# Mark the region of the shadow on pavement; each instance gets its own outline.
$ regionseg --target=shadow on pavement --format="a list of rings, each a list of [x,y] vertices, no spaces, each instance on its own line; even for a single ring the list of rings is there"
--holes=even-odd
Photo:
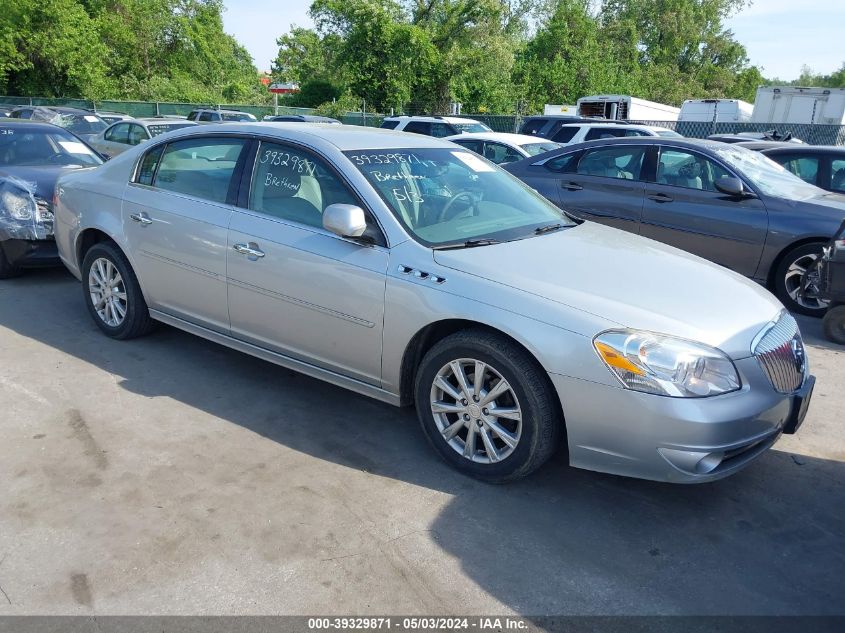
[[[44,271],[0,285],[0,325],[113,373],[123,389],[150,397],[166,397],[204,411],[316,458],[448,493],[453,496],[431,526],[431,537],[446,553],[457,558],[468,579],[512,609],[522,614],[844,614],[845,606],[845,464],[772,450],[744,472],[717,483],[681,487],[574,470],[558,459],[527,480],[499,487],[482,484],[457,474],[439,461],[424,439],[412,410],[399,410],[166,327],[141,341],[115,342],[101,335],[83,307],[79,285],[62,271]]]

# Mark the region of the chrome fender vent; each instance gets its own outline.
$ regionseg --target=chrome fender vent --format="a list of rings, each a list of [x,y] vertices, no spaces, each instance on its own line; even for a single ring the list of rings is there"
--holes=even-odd
[[[413,268],[406,265],[399,265],[397,269],[399,273],[417,278],[417,279],[425,281],[430,281],[437,284],[441,284],[445,282],[446,278]]]

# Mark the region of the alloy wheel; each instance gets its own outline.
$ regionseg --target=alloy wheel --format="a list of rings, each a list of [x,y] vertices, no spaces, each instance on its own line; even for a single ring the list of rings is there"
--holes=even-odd
[[[519,443],[522,431],[522,411],[513,388],[497,369],[477,359],[463,358],[451,361],[440,369],[434,379],[430,394],[431,411],[439,432],[451,448],[472,462],[487,464],[499,462],[511,455]]]
[[[802,307],[813,310],[824,310],[830,303],[819,296],[820,276],[816,263],[821,254],[817,253],[809,253],[799,257],[788,267],[784,279],[784,284],[786,291],[792,300]]]
[[[103,322],[110,327],[119,327],[126,317],[128,306],[126,288],[122,276],[113,262],[105,258],[98,258],[91,265],[88,277],[88,286],[90,297],[96,313]]]

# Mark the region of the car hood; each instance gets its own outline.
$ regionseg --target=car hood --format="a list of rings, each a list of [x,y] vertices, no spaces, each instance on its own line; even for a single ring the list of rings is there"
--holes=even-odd
[[[663,333],[702,342],[721,349],[736,359],[750,356],[752,339],[784,308],[779,301],[762,287],[731,271],[698,257],[658,242],[590,222],[586,222],[571,228],[532,238],[489,246],[433,252],[436,262],[443,266],[514,288],[627,327]],[[569,327],[565,315],[561,315],[560,327]],[[596,331],[583,331],[584,336],[594,336]],[[502,306],[520,310],[517,306]]]
[[[84,168],[80,166],[59,166],[51,165],[49,166],[7,166],[0,168],[0,182],[15,179],[27,184],[28,188],[35,187],[35,196],[51,203],[56,182],[61,175]]]

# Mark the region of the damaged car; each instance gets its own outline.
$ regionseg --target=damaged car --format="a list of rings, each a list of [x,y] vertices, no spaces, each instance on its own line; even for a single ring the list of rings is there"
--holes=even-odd
[[[19,274],[23,268],[60,264],[53,234],[52,198],[55,184],[59,176],[72,170],[100,165],[103,161],[90,147],[68,131],[48,123],[4,119],[0,126],[0,280]]]

